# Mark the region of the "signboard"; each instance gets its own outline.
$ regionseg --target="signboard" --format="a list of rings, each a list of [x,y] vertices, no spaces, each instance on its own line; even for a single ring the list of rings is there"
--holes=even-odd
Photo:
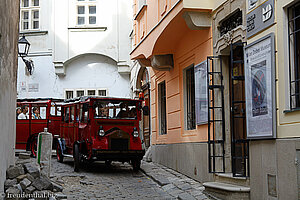
[[[39,92],[39,84],[37,83],[31,83],[33,84],[28,84],[28,92]]]
[[[196,123],[197,125],[206,124],[208,121],[208,104],[207,85],[207,61],[204,61],[194,67],[195,75],[195,94],[196,114]]]
[[[248,0],[248,2],[249,10],[250,10],[255,7],[258,0]]]
[[[269,0],[265,2],[257,7],[247,14],[246,20],[247,22],[247,38],[248,38],[261,31],[267,28],[273,24],[274,24],[275,17],[274,6],[274,0]]]
[[[274,38],[274,34],[272,33],[250,44],[245,47],[245,77],[246,99],[246,106],[247,138],[251,139],[266,138],[274,138],[276,135],[276,116],[275,93],[275,61]]]
[[[22,92],[26,92],[26,82],[20,82],[19,85],[19,91]]]

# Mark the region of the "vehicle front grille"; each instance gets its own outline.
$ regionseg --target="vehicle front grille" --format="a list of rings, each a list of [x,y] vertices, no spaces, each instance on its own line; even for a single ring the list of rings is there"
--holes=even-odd
[[[128,139],[118,139],[112,138],[111,141],[111,149],[114,150],[128,150],[129,148],[128,149],[129,144]]]

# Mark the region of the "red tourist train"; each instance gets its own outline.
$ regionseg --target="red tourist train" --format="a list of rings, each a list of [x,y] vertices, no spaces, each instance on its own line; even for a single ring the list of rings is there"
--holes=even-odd
[[[78,171],[82,164],[97,160],[104,161],[109,164],[113,161],[130,162],[134,170],[138,170],[140,167],[141,160],[145,153],[140,136],[140,124],[142,109],[142,101],[124,98],[96,97],[79,97],[81,98],[70,99],[63,102],[59,101],[49,100],[45,101],[41,100],[33,101],[18,101],[18,106],[28,106],[28,119],[17,119],[17,148],[31,150],[33,155],[35,155],[36,143],[36,138],[38,133],[43,131],[43,128],[48,127],[49,132],[56,136],[54,139],[56,148],[57,158],[59,162],[63,162],[64,157],[74,157],[74,170]],[[38,107],[40,112],[40,118],[35,120],[36,107]]]
[[[137,100],[122,98],[96,97],[81,97],[81,98],[66,101],[62,106],[62,117],[60,133],[60,137],[58,138],[57,153],[57,157],[58,161],[62,162],[65,156],[74,156],[74,170],[78,171],[82,163],[97,160],[106,161],[107,164],[113,161],[131,162],[134,170],[138,170],[140,167],[140,162],[145,152],[142,148],[142,143],[139,134],[140,130],[139,125],[141,118],[142,104],[142,100]]]
[[[37,138],[38,134],[44,131],[44,128],[48,128],[48,131],[55,135],[59,135],[60,133],[61,111],[61,106],[57,104],[64,101],[62,99],[41,98],[30,99],[17,99],[16,120],[16,149],[31,151],[31,153],[34,157],[36,156]]]

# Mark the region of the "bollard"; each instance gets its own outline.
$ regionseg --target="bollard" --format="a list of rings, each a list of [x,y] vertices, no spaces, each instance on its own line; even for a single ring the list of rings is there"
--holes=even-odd
[[[44,128],[44,132],[39,133],[38,138],[37,160],[38,165],[39,163],[41,173],[47,176],[48,178],[50,175],[51,162],[52,150],[52,146],[53,138],[51,133],[49,133],[47,128]]]

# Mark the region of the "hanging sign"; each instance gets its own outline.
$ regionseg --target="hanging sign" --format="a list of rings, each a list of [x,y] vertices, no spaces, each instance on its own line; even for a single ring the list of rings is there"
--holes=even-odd
[[[261,138],[272,138],[276,137],[276,115],[275,92],[275,61],[274,38],[274,34],[272,33],[250,44],[245,47],[245,77],[246,99],[246,111],[247,133],[247,138],[251,139],[252,138],[256,139]]]

